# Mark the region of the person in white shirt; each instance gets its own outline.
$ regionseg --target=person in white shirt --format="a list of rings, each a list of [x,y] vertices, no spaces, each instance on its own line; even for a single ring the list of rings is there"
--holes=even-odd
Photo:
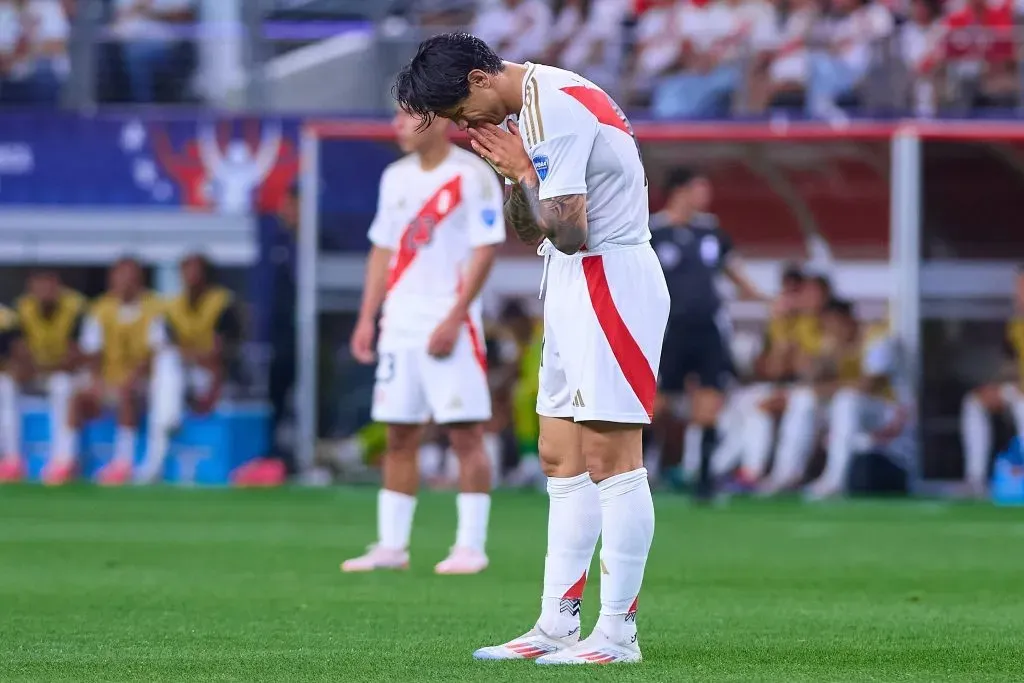
[[[761,66],[758,70],[760,76],[752,80],[748,95],[751,111],[761,112],[780,95],[791,92],[802,95],[806,88],[808,68],[808,56],[807,43],[819,15],[817,0],[780,0],[781,12],[776,21],[776,29],[765,45],[759,45]]]
[[[743,84],[746,62],[752,45],[764,44],[773,29],[771,7],[761,0],[718,0],[702,10],[692,10],[682,18],[682,30],[694,53],[686,72],[666,78],[656,87],[652,104],[652,111],[658,118],[694,118],[726,113],[731,97]]]
[[[387,425],[387,449],[383,463],[383,485],[378,498],[378,540],[366,554],[343,562],[342,571],[357,572],[408,567],[408,547],[419,479],[417,458],[427,422],[446,427],[451,447],[459,461],[460,486],[456,540],[450,555],[434,567],[438,574],[474,574],[488,566],[485,548],[490,503],[491,467],[485,451],[483,423],[492,418],[480,295],[505,234],[500,182],[489,166],[473,154],[450,143],[447,136],[448,122],[440,119],[424,127],[410,114],[400,110],[393,119],[400,147],[409,154],[387,167],[381,179],[377,213],[368,233],[372,245],[359,319],[349,344],[354,358],[361,363],[378,363],[372,408],[373,420]],[[375,345],[377,312],[382,312],[379,338]]]
[[[120,40],[133,101],[143,103],[153,102],[157,99],[158,83],[162,75],[175,67],[173,63],[176,46],[179,42],[174,30],[176,26],[196,20],[196,0],[116,0],[112,32]]]
[[[65,10],[58,0],[0,0],[0,100],[12,103],[29,103],[54,102],[59,98],[61,84],[65,81],[69,72],[67,45],[70,29]]]
[[[630,90],[630,100],[646,103],[658,79],[678,65],[683,57],[684,39],[680,30],[680,21],[682,13],[682,5],[673,0],[657,0],[638,18],[634,31],[636,44],[633,53],[627,85]]]
[[[542,56],[547,50],[554,21],[550,7],[544,0],[502,0],[500,5],[482,11],[473,25],[472,32],[495,50],[511,59],[521,61]]]
[[[538,664],[602,664],[641,661],[636,622],[639,593],[654,532],[654,509],[643,453],[642,434],[653,415],[660,358],[669,309],[669,294],[658,257],[650,245],[647,179],[633,128],[614,100],[592,82],[560,68],[504,61],[479,38],[463,33],[437,35],[421,43],[413,60],[399,72],[394,89],[400,106],[425,122],[445,117],[468,131],[473,149],[508,179],[511,189],[503,210],[520,240],[537,245],[546,262],[540,288],[544,299],[544,339],[536,408],[540,419],[539,455],[548,481],[549,505],[548,534],[540,619],[525,634],[505,643],[476,650],[477,659],[537,659]],[[601,613],[593,633],[580,641],[580,606],[598,536],[601,540]]]
[[[581,24],[554,62],[565,68],[580,74],[607,90],[619,86],[620,67],[623,44],[623,22],[630,7],[625,0],[590,0],[584,7]]]
[[[810,68],[806,105],[810,114],[817,117],[830,119],[844,116],[837,104],[839,98],[854,93],[861,84],[867,74],[872,62],[872,54],[878,41],[890,35],[894,26],[894,20],[888,9],[872,0],[831,0],[831,6],[835,15],[826,25],[827,48],[812,51],[809,64]]]
[[[942,21],[942,5],[940,0],[913,0],[910,9],[910,20],[901,27],[900,42],[901,54],[908,70],[911,81],[911,105],[914,113],[920,116],[930,116],[936,113],[936,73],[942,64],[944,54],[944,42],[947,36],[946,27]]]

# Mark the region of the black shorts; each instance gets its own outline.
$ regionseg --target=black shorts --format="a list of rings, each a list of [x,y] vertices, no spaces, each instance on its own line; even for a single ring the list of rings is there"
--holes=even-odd
[[[713,321],[694,321],[670,318],[666,331],[660,367],[659,388],[664,393],[681,393],[685,388],[687,378],[692,377],[700,386],[724,391],[735,375],[731,353],[721,330]]]

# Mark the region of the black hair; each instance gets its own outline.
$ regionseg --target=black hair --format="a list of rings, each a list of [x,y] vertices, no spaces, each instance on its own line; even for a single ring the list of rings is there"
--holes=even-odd
[[[706,176],[700,169],[692,167],[676,167],[669,172],[666,183],[666,189],[670,192],[688,185],[695,180],[699,178],[705,178]]]
[[[420,43],[416,55],[397,75],[393,89],[393,93],[400,107],[421,120],[423,126],[429,125],[439,111],[450,109],[469,96],[469,83],[468,76],[471,71],[480,70],[490,74],[500,73],[505,67],[501,59],[483,40],[464,32],[438,34]]]
[[[809,282],[812,282],[820,287],[825,291],[827,295],[831,296],[833,292],[833,289],[831,281],[828,276],[819,274],[805,279]]]
[[[206,281],[210,281],[214,274],[214,266],[208,257],[200,251],[191,251],[184,256],[181,260],[182,264],[190,260],[195,260],[199,263]]]
[[[785,266],[780,280],[784,283],[791,282],[797,284],[802,284],[806,278],[800,266],[796,264],[790,263]]]
[[[831,298],[826,304],[823,310],[826,313],[832,313],[840,315],[849,318],[854,318],[854,307],[851,301],[838,298]]]

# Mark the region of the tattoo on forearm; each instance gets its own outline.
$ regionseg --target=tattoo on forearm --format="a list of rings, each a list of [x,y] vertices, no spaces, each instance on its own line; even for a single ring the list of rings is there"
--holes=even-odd
[[[544,236],[535,219],[529,203],[520,185],[512,185],[504,204],[504,215],[506,224],[511,226],[521,241],[533,245],[539,242]]]
[[[543,200],[539,199],[539,186],[536,182],[526,181],[520,183],[518,187],[529,207],[532,216],[540,232],[554,244],[555,248],[567,254],[577,253],[585,244],[587,235],[586,195],[566,195]]]

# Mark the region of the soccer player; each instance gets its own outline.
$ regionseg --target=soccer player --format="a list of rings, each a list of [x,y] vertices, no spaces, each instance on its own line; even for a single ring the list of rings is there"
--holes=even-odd
[[[50,423],[52,431],[52,451],[67,452],[72,434],[67,425],[68,412],[73,391],[72,375],[80,363],[78,343],[86,302],[82,295],[64,287],[57,272],[45,270],[33,273],[29,279],[26,294],[19,299],[16,306],[18,321],[17,333],[20,339],[9,362],[9,373],[2,377],[0,436],[3,440],[3,460],[0,464],[0,481],[19,481],[25,474],[24,464],[19,453],[21,441],[19,403],[19,391],[32,387],[43,389],[50,399]]]
[[[679,167],[670,174],[666,188],[669,194],[665,208],[652,217],[652,244],[664,269],[672,297],[672,301],[661,368],[661,390],[674,405],[687,393],[691,404],[690,425],[687,430],[686,444],[699,442],[699,447],[686,449],[689,457],[694,450],[700,465],[695,494],[698,499],[707,500],[712,494],[711,461],[719,440],[717,422],[725,400],[725,393],[735,375],[729,344],[731,324],[723,307],[718,288],[718,275],[724,273],[745,299],[767,301],[748,278],[728,236],[719,226],[717,216],[706,212],[711,192],[709,180],[698,171]]]
[[[417,456],[427,422],[446,426],[451,447],[459,461],[458,521],[455,544],[448,557],[434,567],[439,574],[473,574],[484,570],[488,563],[485,547],[490,506],[491,468],[485,451],[483,423],[492,418],[479,295],[494,264],[497,245],[505,241],[500,184],[493,171],[473,154],[449,143],[447,121],[438,120],[423,128],[412,115],[399,110],[393,121],[399,145],[408,155],[387,167],[380,181],[378,212],[369,230],[371,249],[359,319],[351,339],[352,356],[364,363],[378,362],[371,417],[387,425],[387,451],[383,461],[383,486],[378,497],[378,540],[367,553],[341,564],[345,572],[406,568],[409,560],[408,546],[419,478]],[[383,307],[379,338],[374,348],[377,313]]]
[[[505,204],[505,218],[523,242],[537,244],[544,259],[544,340],[537,407],[540,418],[539,455],[548,480],[549,506],[548,540],[540,617],[533,629],[505,644],[479,649],[474,656],[483,659],[537,658],[543,664],[634,662],[641,659],[636,627],[638,598],[654,530],[654,511],[647,473],[642,464],[642,428],[652,420],[659,360],[669,307],[669,294],[657,256],[650,245],[647,181],[635,136],[618,106],[599,87],[575,74],[547,66],[504,62],[481,40],[463,33],[435,35],[421,44],[414,58],[398,75],[395,90],[400,106],[428,123],[441,116],[468,130],[473,149],[507,178],[512,187]],[[597,539],[602,535],[601,615],[591,636],[580,641],[580,605]]]
[[[226,354],[241,336],[241,326],[234,305],[234,297],[231,292],[210,282],[211,263],[200,254],[189,254],[181,260],[180,267],[184,291],[165,304],[165,318],[169,344],[153,358],[152,374],[156,383],[162,385],[161,391],[152,394],[145,460],[136,473],[138,483],[152,483],[162,478],[171,433],[181,426],[187,402],[198,415],[209,414],[214,408],[219,398],[226,372]]]
[[[1018,270],[1014,295],[1016,314],[1006,323],[1005,344],[1008,359],[999,381],[983,385],[968,393],[963,400],[961,414],[961,430],[965,467],[965,478],[969,493],[978,497],[986,496],[988,487],[989,469],[993,451],[992,415],[1007,412],[1011,414],[1018,435],[1024,436],[1024,347],[1024,265]]]
[[[70,479],[77,464],[78,432],[87,420],[95,418],[106,405],[117,409],[117,422],[113,458],[97,475],[97,482],[104,485],[121,485],[129,482],[132,475],[141,407],[145,401],[153,355],[166,346],[166,331],[162,315],[162,305],[158,298],[144,287],[141,265],[132,258],[123,258],[111,267],[109,291],[93,304],[83,323],[80,345],[89,369],[88,384],[74,395],[68,421],[73,432],[65,450],[55,451],[43,474],[44,483],[63,484]]]

